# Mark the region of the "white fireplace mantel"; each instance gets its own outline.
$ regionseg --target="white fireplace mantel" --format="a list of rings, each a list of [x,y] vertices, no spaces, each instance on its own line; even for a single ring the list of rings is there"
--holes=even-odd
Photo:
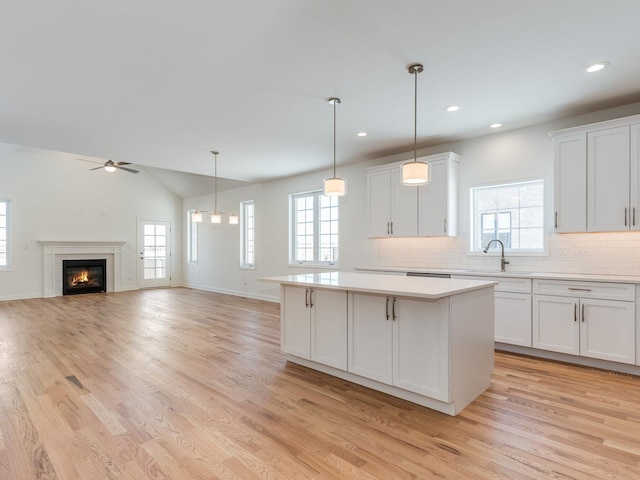
[[[43,247],[44,297],[52,297],[62,295],[61,277],[62,259],[87,258],[96,258],[100,256],[107,259],[107,291],[121,291],[121,265],[122,247],[127,243],[123,241],[58,241],[38,240]]]

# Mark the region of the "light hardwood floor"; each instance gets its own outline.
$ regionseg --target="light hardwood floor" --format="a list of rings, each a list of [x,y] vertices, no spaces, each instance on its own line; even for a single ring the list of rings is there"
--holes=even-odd
[[[455,418],[286,362],[279,350],[279,308],[277,304],[179,288],[0,302],[0,480],[60,479],[64,480],[89,479],[394,479],[640,479],[640,378],[626,376],[497,352],[492,387]]]

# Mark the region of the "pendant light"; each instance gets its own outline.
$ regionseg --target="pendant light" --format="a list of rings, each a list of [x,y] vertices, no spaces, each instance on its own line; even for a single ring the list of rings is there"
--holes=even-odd
[[[333,177],[324,180],[324,195],[331,196],[344,196],[346,193],[346,181],[342,178],[336,177],[336,106],[342,102],[338,97],[333,97],[328,100],[329,104],[333,105]]]
[[[417,75],[423,71],[423,65],[419,64],[413,64],[408,67],[408,72],[414,76],[414,161],[402,164],[402,183],[406,185],[424,185],[430,183],[430,169],[428,163],[424,162],[418,162],[417,157],[417,79]]]
[[[202,213],[197,209],[192,213],[191,218],[192,222],[197,223],[201,223],[202,221]]]

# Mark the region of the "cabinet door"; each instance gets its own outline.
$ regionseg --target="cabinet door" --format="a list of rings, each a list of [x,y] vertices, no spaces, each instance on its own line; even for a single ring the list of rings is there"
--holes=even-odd
[[[510,344],[528,347],[532,347],[532,303],[530,294],[510,293],[495,291],[495,341]]]
[[[628,302],[587,299],[581,299],[580,346],[580,354],[583,356],[631,364],[635,364],[635,302]]]
[[[587,182],[587,169],[586,165],[587,153],[587,145],[586,134],[579,134],[555,139],[554,146],[555,165],[554,170],[554,222],[556,231],[560,233],[565,232],[586,232],[587,204],[586,186]]]
[[[630,145],[630,182],[631,180],[630,189],[631,226],[631,230],[640,230],[640,124],[636,124],[630,126],[630,136],[631,140]]]
[[[311,317],[308,299],[308,288],[289,286],[283,286],[281,290],[281,348],[282,352],[300,357],[306,359],[310,359],[311,345]]]
[[[533,332],[532,343],[534,348],[576,355],[580,354],[580,342],[579,338],[580,332],[578,319],[579,313],[579,298],[533,295]]]
[[[368,216],[368,237],[385,237],[390,236],[390,226],[391,218],[390,199],[391,195],[390,188],[390,170],[380,171],[367,173]]]
[[[392,236],[417,236],[418,194],[418,187],[403,185],[402,180],[401,167],[390,169],[390,197],[391,219],[392,225],[391,232]]]
[[[429,184],[418,187],[419,202],[418,211],[418,235],[423,236],[446,236],[450,227],[448,217],[448,167],[445,161],[433,162],[429,164],[431,179]]]
[[[355,374],[387,384],[392,384],[392,340],[393,328],[391,316],[390,317],[392,297],[377,295],[361,294],[351,294],[351,313],[349,321],[349,336],[348,371]]]
[[[343,291],[334,291],[318,289],[313,289],[312,308],[311,360],[342,370],[347,370],[347,293]]]
[[[395,310],[396,318],[393,322],[393,385],[407,390],[446,402],[449,402],[449,298],[436,301],[416,300],[402,298],[396,300]]]
[[[587,177],[588,181],[587,194],[587,231],[617,231],[629,229],[630,219],[629,203],[630,193],[629,189],[630,163],[630,128],[627,126],[588,133]]]

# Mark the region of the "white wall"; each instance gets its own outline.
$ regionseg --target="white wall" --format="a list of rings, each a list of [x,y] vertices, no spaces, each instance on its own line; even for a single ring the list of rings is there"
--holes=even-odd
[[[499,269],[499,260],[489,255],[468,253],[469,209],[469,189],[477,185],[543,177],[545,184],[545,200],[549,247],[548,256],[513,257],[509,269],[516,271],[532,271],[628,274],[640,274],[640,233],[587,234],[557,235],[552,232],[553,192],[553,144],[547,134],[551,131],[640,113],[640,103],[555,121],[526,128],[489,135],[421,150],[418,155],[427,155],[449,151],[462,155],[459,177],[459,236],[455,238],[366,239],[366,167],[410,158],[411,152],[339,168],[337,173],[347,179],[347,196],[340,198],[341,257],[340,269],[346,272],[358,266],[372,265],[438,268],[458,268]],[[184,281],[187,286],[261,298],[278,299],[279,293],[277,286],[256,281],[260,277],[314,271],[310,268],[288,267],[288,195],[321,188],[322,180],[330,174],[328,170],[288,179],[218,193],[218,210],[238,210],[239,201],[255,200],[257,249],[255,270],[240,270],[239,265],[239,231],[237,226],[219,225],[201,224],[200,235],[199,265],[185,267]],[[183,212],[196,207],[207,210],[212,208],[213,200],[211,196],[188,199],[183,202]]]
[[[171,221],[174,227],[172,241],[173,256],[172,275],[174,284],[182,284],[182,264],[182,212],[180,199],[143,171],[136,175],[121,171],[110,174],[101,170],[89,171],[94,165],[78,160],[71,155],[23,147],[0,150],[0,198],[11,199],[11,269],[0,271],[0,300],[43,297],[43,248],[37,241],[125,241],[122,256],[122,289],[138,289],[137,272],[137,218]]]

